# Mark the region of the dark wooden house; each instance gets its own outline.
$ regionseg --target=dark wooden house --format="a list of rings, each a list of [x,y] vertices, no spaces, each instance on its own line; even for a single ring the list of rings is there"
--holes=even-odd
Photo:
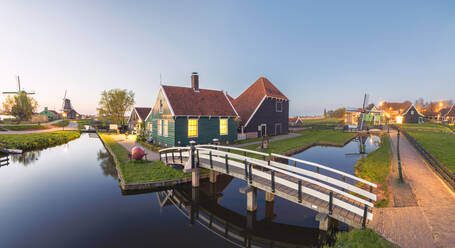
[[[444,120],[448,122],[449,123],[450,123],[454,124],[455,122],[455,105],[453,106],[452,106],[448,112],[444,115]]]
[[[128,120],[128,125],[129,129],[137,131],[137,130],[141,124],[141,123],[145,122],[146,119],[150,112],[152,108],[148,107],[134,107],[132,111]]]
[[[419,124],[424,122],[423,118],[425,116],[420,113],[419,112],[414,105],[411,105],[407,110],[402,113],[403,119],[403,123],[410,123]]]
[[[187,146],[192,139],[198,144],[204,144],[211,143],[215,138],[222,142],[230,143],[236,140],[237,136],[237,125],[238,115],[229,99],[223,91],[203,89],[199,89],[199,77],[197,73],[193,73],[191,77],[192,87],[184,87],[161,85],[155,104],[146,120],[147,134],[155,143],[165,146]]]
[[[234,106],[240,116],[241,121],[239,131],[248,138],[258,137],[268,135],[268,136],[288,133],[289,109],[289,99],[267,79],[263,77],[261,77],[238,97],[234,101]]]

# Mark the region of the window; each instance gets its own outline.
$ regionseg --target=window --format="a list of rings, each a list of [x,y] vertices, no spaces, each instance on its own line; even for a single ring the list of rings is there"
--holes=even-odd
[[[228,119],[220,119],[220,135],[227,135],[228,133]]]
[[[162,134],[162,120],[158,120],[158,125],[157,129],[158,133],[158,136],[161,136]]]
[[[281,123],[275,123],[275,135],[281,134],[282,130]]]
[[[153,130],[153,126],[152,122],[148,122],[147,125],[147,129],[151,134]]]
[[[159,107],[159,113],[163,113],[163,103],[161,99],[160,98]]]
[[[279,101],[276,101],[276,112],[282,112],[283,108],[283,102]]]
[[[198,135],[198,120],[196,119],[188,119],[188,137],[197,137]]]
[[[411,110],[411,115],[414,115],[414,110]]]
[[[163,136],[168,137],[168,120],[164,120],[163,131]]]

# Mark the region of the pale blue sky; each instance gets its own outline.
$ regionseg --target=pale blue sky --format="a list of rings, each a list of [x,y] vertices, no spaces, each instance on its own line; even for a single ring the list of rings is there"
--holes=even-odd
[[[94,113],[102,89],[125,88],[135,91],[137,106],[149,106],[154,104],[161,72],[167,84],[189,86],[191,72],[199,71],[201,88],[221,89],[236,97],[260,76],[265,76],[291,99],[291,114],[321,114],[324,108],[332,109],[341,106],[360,106],[364,92],[368,92],[372,101],[391,100],[413,100],[423,96],[426,100],[455,99],[455,1],[329,1],[15,1],[0,1],[0,91],[16,89],[15,75],[20,74],[24,88],[35,90],[41,107],[60,108],[65,88],[75,108],[82,113]]]

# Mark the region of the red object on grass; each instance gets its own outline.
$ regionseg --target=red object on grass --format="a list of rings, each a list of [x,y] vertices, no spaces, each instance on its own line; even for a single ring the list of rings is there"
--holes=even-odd
[[[139,146],[136,146],[132,148],[131,153],[133,159],[136,160],[142,160],[143,156],[144,158],[145,152],[143,148]]]

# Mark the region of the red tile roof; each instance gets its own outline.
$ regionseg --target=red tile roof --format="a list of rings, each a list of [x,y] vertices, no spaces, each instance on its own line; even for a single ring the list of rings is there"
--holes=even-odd
[[[143,121],[146,119],[151,110],[151,108],[149,107],[136,107],[134,108],[140,119]]]
[[[163,85],[162,87],[172,109],[175,116],[223,116],[238,117],[233,107],[228,100],[227,96],[222,91],[202,89],[196,92],[192,88],[173,86],[167,86]]]
[[[260,78],[238,97],[233,102],[234,106],[241,118],[241,124],[245,125],[250,118],[253,113],[260,103],[265,96],[270,97],[277,98],[288,101],[289,99],[268,80],[264,77],[260,77]]]

